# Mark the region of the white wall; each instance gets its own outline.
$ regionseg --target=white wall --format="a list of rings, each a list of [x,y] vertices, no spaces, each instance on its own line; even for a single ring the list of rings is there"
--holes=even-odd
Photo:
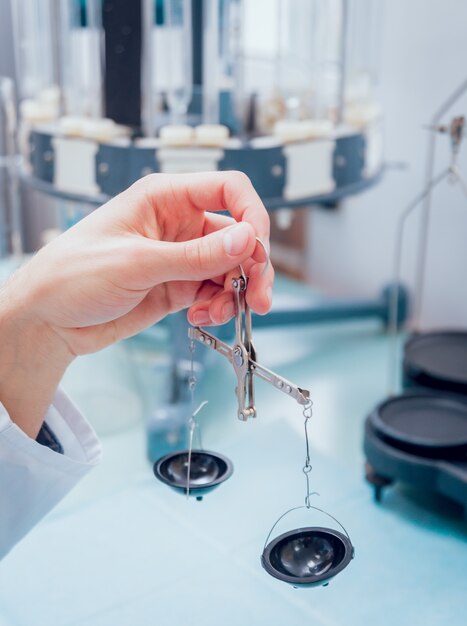
[[[385,112],[386,162],[407,162],[407,170],[388,170],[381,184],[369,191],[346,201],[336,213],[317,209],[311,212],[310,221],[311,258],[309,272],[314,283],[334,293],[362,295],[375,294],[391,277],[396,220],[403,207],[422,189],[428,133],[422,126],[430,120],[434,112],[451,91],[467,77],[467,0],[386,0],[384,12],[384,32],[381,75],[381,97]],[[423,321],[425,326],[467,325],[467,198],[463,197],[459,188],[444,184],[434,195],[427,271],[428,279]],[[404,279],[410,283],[414,280],[414,257],[418,231],[418,213],[407,232],[404,261]],[[448,164],[448,138],[440,135],[436,171]],[[466,143],[461,153],[460,164],[467,179],[467,132]],[[467,96],[453,109],[452,114],[467,114]]]

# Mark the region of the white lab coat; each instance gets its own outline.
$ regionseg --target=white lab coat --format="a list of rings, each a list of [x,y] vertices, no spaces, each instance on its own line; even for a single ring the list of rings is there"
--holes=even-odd
[[[67,397],[59,390],[56,394],[45,420],[63,447],[64,454],[60,454],[28,437],[21,429],[12,422],[5,408],[0,402],[0,559],[47,513],[59,502],[90,469],[100,461],[101,451],[99,442],[94,431]]]

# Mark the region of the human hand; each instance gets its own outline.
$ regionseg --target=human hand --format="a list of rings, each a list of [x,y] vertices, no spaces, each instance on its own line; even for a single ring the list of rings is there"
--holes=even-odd
[[[29,293],[27,310],[53,328],[65,341],[73,354],[92,352],[122,338],[132,335],[173,312],[189,307],[189,321],[197,325],[219,324],[228,321],[234,314],[230,271],[237,273],[240,262],[250,277],[247,296],[251,309],[264,314],[270,309],[273,271],[269,266],[263,275],[265,253],[255,240],[256,235],[268,246],[269,220],[263,205],[246,176],[237,172],[218,172],[197,175],[152,175],[141,180],[76,225],[40,251],[23,272],[24,289]],[[234,218],[214,213],[228,210]]]
[[[231,280],[241,262],[249,278],[247,299],[252,309],[264,314],[270,309],[273,268],[269,265],[263,275],[266,254],[255,239],[256,235],[269,246],[269,220],[263,205],[246,176],[235,171],[185,175],[152,175],[141,180],[70,229],[40,251],[11,281],[3,295],[3,302],[8,302],[10,326],[14,336],[31,336],[23,351],[30,357],[33,350],[36,375],[38,368],[37,358],[42,352],[46,357],[42,366],[55,372],[56,385],[67,365],[74,356],[99,350],[115,341],[134,334],[153,324],[169,313],[190,307],[188,315],[191,323],[199,326],[226,322],[234,313]],[[37,350],[37,343],[46,339],[48,347]],[[229,211],[233,217],[218,215],[217,211]]]

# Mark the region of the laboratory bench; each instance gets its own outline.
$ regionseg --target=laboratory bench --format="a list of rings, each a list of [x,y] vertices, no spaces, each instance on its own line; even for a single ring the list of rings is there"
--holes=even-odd
[[[328,511],[345,526],[355,547],[355,559],[326,587],[298,590],[267,575],[259,560],[271,526],[285,510],[304,503],[305,481],[302,471],[305,455],[302,407],[260,380],[256,384],[257,419],[241,422],[236,417],[235,377],[229,362],[214,353],[196,389],[196,401],[210,401],[200,414],[204,447],[228,456],[234,464],[233,476],[200,502],[179,495],[155,479],[146,454],[145,414],[164,387],[168,366],[167,337],[156,329],[150,334],[75,361],[67,373],[62,385],[101,434],[104,459],[0,564],[0,626],[165,626],[183,624],[190,626],[293,626],[306,623],[321,626],[409,625],[414,626],[464,626],[467,622],[467,529],[461,509],[449,501],[399,486],[387,488],[380,505],[374,502],[372,491],[364,481],[363,424],[368,413],[388,394],[389,338],[377,321],[354,321],[345,323],[256,330],[254,337],[260,363],[312,392],[313,412],[310,433],[311,449],[313,504]],[[276,532],[309,525],[328,525],[317,511],[301,509],[279,523]],[[281,280],[277,291],[288,290],[289,281]]]

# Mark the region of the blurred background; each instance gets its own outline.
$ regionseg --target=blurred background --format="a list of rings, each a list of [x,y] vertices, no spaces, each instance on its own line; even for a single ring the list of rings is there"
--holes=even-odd
[[[7,559],[0,569],[0,626],[9,625],[202,624],[297,624],[306,619],[319,626],[377,624],[463,625],[467,614],[465,518],[467,507],[467,291],[465,287],[467,215],[466,152],[462,144],[467,100],[466,39],[467,3],[461,0],[0,0],[0,281],[39,248],[140,177],[150,173],[241,169],[249,175],[270,214],[272,229],[271,260],[278,271],[272,311],[266,317],[252,316],[258,362],[287,378],[283,385],[258,381],[256,399],[259,420],[240,423],[231,361],[208,349],[207,335],[190,351],[185,313],[174,315],[137,336],[73,362],[61,384],[96,429],[104,444],[105,459]],[[312,487],[321,494],[319,502],[341,519],[357,547],[356,558],[328,590],[300,596],[261,569],[258,558],[268,530],[280,511],[303,502],[303,409],[284,393],[288,381],[310,391],[314,406],[311,435]],[[184,499],[190,426],[195,404],[189,392],[196,376],[196,405],[208,399],[200,417],[204,443],[198,452],[218,474],[203,484],[203,496],[220,487],[201,504]],[[231,324],[212,332],[230,346],[239,341]],[[233,460],[235,471],[231,477],[222,454]],[[439,171],[447,176],[428,193]]]
[[[366,192],[343,200],[336,211],[317,208],[294,216],[300,222],[299,235],[278,233],[279,242],[290,244],[295,253],[280,251],[282,262],[293,273],[335,294],[371,295],[391,279],[395,225],[402,208],[423,186],[426,151],[430,133],[424,128],[441,102],[464,78],[460,63],[466,44],[463,29],[467,8],[463,0],[451,0],[448,4],[437,0],[430,0],[429,6],[421,0],[406,2],[395,0],[391,2],[374,2],[371,10],[377,14],[377,45],[370,42],[365,48],[378,56],[370,61],[377,69],[377,96],[383,110],[385,174],[380,183]],[[461,324],[467,314],[467,297],[461,288],[466,249],[462,239],[467,218],[461,193],[446,184],[435,192],[427,270],[430,279],[423,320],[426,325]],[[40,245],[42,230],[55,226],[55,213],[48,200],[27,194],[23,204],[25,245],[29,251]],[[9,0],[0,0],[0,75],[9,76],[16,80]],[[266,12],[260,2],[255,2],[250,10],[261,15],[262,28],[255,28],[254,14],[244,36],[259,47],[267,48],[273,27],[268,30],[268,20],[273,21],[272,5]],[[419,214],[411,220],[405,249],[404,266],[404,282],[410,286],[414,281]],[[439,142],[437,154],[437,170],[446,161],[450,148],[448,140]],[[282,225],[289,223],[293,216],[277,217]],[[461,111],[465,100],[460,100],[453,112]],[[465,154],[461,151],[461,164],[465,163]]]

